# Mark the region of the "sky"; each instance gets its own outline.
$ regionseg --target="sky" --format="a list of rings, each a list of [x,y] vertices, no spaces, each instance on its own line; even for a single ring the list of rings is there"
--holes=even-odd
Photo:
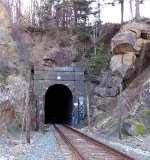
[[[101,18],[104,24],[105,23],[109,22],[116,23],[120,23],[121,19],[121,17],[120,4],[119,4],[115,6],[108,5],[103,7],[101,13]],[[142,17],[150,17],[150,0],[145,0],[144,4],[140,5],[140,13]],[[129,0],[125,0],[124,13],[124,21],[127,21],[131,19],[130,8],[129,4]],[[26,6],[28,6],[31,0],[22,0],[23,4]],[[90,19],[90,20],[92,23],[94,19],[95,18],[91,16]],[[135,4],[133,2],[133,9],[135,8]],[[93,8],[97,5],[95,4],[97,3],[93,4]],[[134,14],[135,16],[135,13]]]
[[[108,7],[108,5],[102,9],[101,18],[104,23],[109,22],[120,23],[121,19],[121,13],[120,4],[116,5],[115,7],[110,5]],[[142,3],[140,6],[140,13],[141,17],[150,17],[150,0],[146,0],[143,5]],[[130,9],[129,2],[128,0],[125,0],[124,15],[124,21],[127,21],[131,19]],[[133,2],[133,9],[135,8],[135,4]],[[134,15],[136,14],[134,13],[133,13]]]

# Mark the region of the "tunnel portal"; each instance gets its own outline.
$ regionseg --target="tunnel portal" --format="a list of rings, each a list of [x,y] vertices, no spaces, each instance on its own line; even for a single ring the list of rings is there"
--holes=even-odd
[[[63,123],[68,124],[71,118],[73,107],[73,98],[71,90],[66,86],[61,84],[57,84],[50,86],[47,90],[45,96],[45,124],[54,123]]]

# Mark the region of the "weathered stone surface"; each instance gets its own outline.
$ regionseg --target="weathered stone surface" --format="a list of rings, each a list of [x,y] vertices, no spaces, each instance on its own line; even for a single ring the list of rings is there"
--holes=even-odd
[[[142,30],[141,33],[141,38],[148,39],[150,40],[150,30]]]
[[[140,99],[143,106],[146,107],[150,108],[150,77],[144,84],[140,95]]]
[[[95,95],[94,95],[91,100],[91,102],[94,106],[98,107],[99,105],[103,105],[103,99],[102,98]]]
[[[145,107],[149,107],[150,101],[149,91],[150,87],[149,85],[150,69],[150,65],[149,65],[134,81],[123,91],[121,95],[122,103],[121,103],[123,107],[124,111],[124,113],[126,113],[130,111],[135,109],[140,106]]]
[[[129,21],[128,23],[121,28],[121,32],[130,31],[130,30],[135,32],[137,35],[137,37],[141,36],[141,30],[144,30],[142,29],[146,30],[150,30],[150,25],[147,23],[143,21]]]
[[[136,127],[130,123],[126,122],[124,122],[122,128],[122,132],[127,135],[133,136],[136,135]]]
[[[113,98],[108,97],[110,98],[104,97],[106,98],[99,97],[95,95],[94,95],[91,100],[91,107],[93,105],[94,106],[98,109],[102,110],[103,111],[113,110],[114,106],[116,105],[116,100],[117,99]]]
[[[136,42],[136,34],[134,32],[130,31],[126,31],[126,32],[119,33],[114,37],[112,39],[111,43],[113,54],[126,54],[128,52],[133,52],[134,50],[133,48]]]
[[[123,79],[117,76],[113,76],[112,79],[112,85],[118,88],[121,86],[122,86],[123,80]]]
[[[5,5],[6,1],[4,0],[3,1],[1,0],[0,3],[0,28],[3,28],[1,27],[6,28],[10,33],[11,29],[11,26],[9,16],[7,11],[4,5]]]
[[[9,16],[5,7],[3,3],[0,0],[0,54],[1,60],[5,60],[10,63],[14,62],[14,61],[18,60],[18,58],[16,46],[12,39],[11,34],[10,36],[11,27],[10,23]]]
[[[136,52],[136,54],[140,54],[140,52],[142,49],[143,44],[146,42],[146,41],[141,38],[138,38],[134,46],[133,46]]]
[[[96,87],[94,91],[94,93],[95,93],[102,97],[115,97],[118,93],[118,89],[114,87],[112,88],[106,88]]]
[[[71,64],[76,58],[78,55],[78,53],[74,50],[71,48],[54,48],[50,50],[47,54],[47,55],[43,57],[43,60],[46,61],[52,61],[56,64],[60,66],[67,66]]]
[[[121,55],[123,54],[118,55],[114,55],[111,59],[110,65],[112,72],[114,75],[118,75],[122,77],[124,79],[126,79],[130,77],[133,73],[135,67],[134,64],[136,60],[136,56],[134,52],[128,52],[127,54]]]
[[[27,82],[24,77],[15,75],[10,75],[6,80],[7,85],[1,85],[0,90],[0,128],[2,127],[1,125],[3,122],[7,125],[5,126],[9,125],[7,124],[14,121],[13,126],[16,127],[21,127],[24,114],[24,109],[26,102],[25,102],[27,98],[30,95],[27,95],[28,91],[28,86],[29,86]]]
[[[115,55],[112,57],[111,62],[111,69],[113,74],[121,77],[125,80],[132,78],[140,70],[142,70],[148,65],[150,61],[149,54],[150,45],[150,40],[142,37],[142,33],[143,29],[149,33],[150,27],[146,22],[146,20],[136,20],[138,21],[133,21],[129,22],[121,28],[120,33],[115,36],[112,40],[112,50]]]

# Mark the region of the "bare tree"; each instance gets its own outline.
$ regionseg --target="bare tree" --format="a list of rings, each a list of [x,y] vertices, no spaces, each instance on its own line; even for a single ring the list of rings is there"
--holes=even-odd
[[[117,5],[116,4],[116,3],[120,3],[121,7],[121,23],[125,22],[124,21],[124,0],[112,0],[111,2],[105,3],[113,6]]]
[[[136,5],[135,12],[135,18],[139,18],[140,16],[140,11],[139,4],[140,4],[139,0],[135,0],[135,7]]]
[[[134,0],[130,0],[129,3],[130,3],[130,7],[131,19],[133,19],[133,14],[132,1]]]
[[[124,21],[124,0],[120,0],[121,8],[121,23],[125,22]]]

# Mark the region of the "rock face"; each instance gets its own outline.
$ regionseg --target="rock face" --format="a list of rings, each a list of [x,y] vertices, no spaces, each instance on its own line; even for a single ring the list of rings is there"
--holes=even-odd
[[[112,74],[122,77],[123,79],[127,79],[130,78],[135,71],[135,65],[134,65],[136,60],[136,56],[134,52],[129,52],[125,54],[114,55],[111,59],[111,64],[110,64],[112,72],[114,73]]]
[[[111,44],[113,49],[113,53],[116,54],[126,54],[128,52],[133,52],[134,50],[134,48],[133,48],[135,44],[137,39],[136,35],[137,34],[131,31],[124,31],[126,32],[119,33],[114,37],[112,39],[112,44]]]
[[[110,111],[118,106],[118,96],[121,96],[122,113],[124,117],[128,115],[133,116],[133,110],[135,111],[139,106],[146,107],[150,108],[150,49],[150,42],[149,37],[150,25],[143,21],[131,21],[122,27],[120,31],[117,35],[112,38],[112,42],[111,44],[113,56],[112,56],[110,65],[111,73],[107,71],[101,75],[98,79],[99,83],[94,90],[91,102],[91,106],[95,106],[99,109],[105,111]],[[133,134],[129,132],[134,130],[131,125],[130,127],[125,129],[128,134]],[[122,91],[120,95],[120,86]],[[146,33],[148,35],[143,35]]]
[[[9,30],[10,32],[11,30],[11,26],[9,16],[7,11],[5,7],[5,2],[6,4],[5,0],[0,0],[0,28],[4,28]]]
[[[18,63],[18,57],[16,44],[14,42],[11,36],[11,26],[9,18],[7,11],[5,7],[5,2],[4,0],[0,0],[0,135],[6,136],[8,127],[13,126],[17,127],[21,127],[22,123],[24,109],[22,108],[25,106],[26,90],[29,90],[25,87],[29,85],[28,84],[24,77],[20,75],[18,75],[19,71],[17,68],[16,64]]]
[[[113,110],[113,109],[116,104],[116,96],[118,95],[119,87],[120,83],[122,82],[121,79],[118,78],[118,80],[116,77],[112,77],[108,71],[104,71],[102,74],[101,78],[99,80],[99,85],[96,86],[98,87],[95,87],[91,101],[91,106],[95,106],[96,108],[104,111]]]
[[[11,75],[6,78],[7,85],[2,85],[1,83],[0,90],[0,121],[2,125],[0,125],[0,130],[3,126],[5,128],[4,132],[7,132],[7,128],[10,127],[16,127],[18,128],[22,126],[22,121],[24,116],[24,108],[26,104],[25,101],[28,96],[27,94],[29,85],[27,81],[21,76],[13,75]]]
[[[122,28],[119,34],[115,36],[112,40],[112,46],[113,56],[111,60],[111,69],[114,76],[122,78],[123,82],[124,86],[122,86],[123,90],[121,94],[121,99],[122,97],[121,103],[125,114],[126,112],[135,108],[135,109],[142,105],[144,107],[150,107],[150,85],[149,81],[150,77],[150,51],[149,53],[150,47],[150,43],[149,36],[143,36],[143,34],[148,33],[150,29],[150,25],[146,24],[147,23],[143,21],[138,22],[132,21],[134,22],[130,22],[124,26]],[[127,36],[132,37],[132,40],[128,40]],[[127,50],[125,46],[129,46]],[[120,35],[124,35],[121,37],[120,39]],[[129,43],[127,44],[124,43],[124,42]],[[133,80],[131,81],[127,82],[129,81],[127,80]],[[121,38],[124,37],[124,40]],[[143,30],[147,30],[143,32]],[[125,44],[123,48],[122,46]],[[120,47],[121,44],[121,49]],[[132,117],[132,112],[131,115]]]
[[[129,23],[122,27],[121,31],[116,36],[112,38],[112,50],[113,56],[111,60],[111,69],[113,74],[122,77],[123,80],[131,79],[133,75],[137,73],[141,70],[143,70],[144,67],[150,63],[149,51],[150,49],[150,40],[148,39],[143,38],[142,33],[143,30],[150,30],[150,26],[144,22],[129,22]]]
[[[8,13],[5,7],[3,2],[1,0],[0,3],[0,52],[1,60],[10,61],[11,58],[11,62],[15,62],[18,59],[16,46],[12,39],[11,34],[10,36],[11,26]]]
[[[77,57],[79,60],[82,55],[81,55],[74,49],[76,45],[75,41],[68,33],[66,36],[66,45],[62,45],[62,44],[58,42],[61,41],[60,39],[64,39],[65,42],[65,37],[59,39],[62,35],[52,35],[55,33],[49,32],[36,31],[38,32],[30,31],[25,30],[27,29],[23,29],[13,28],[12,33],[13,38],[17,45],[18,50],[19,54],[23,61],[29,61],[33,64],[43,64],[50,67],[55,65],[58,66],[68,66],[75,61],[76,61]],[[60,34],[56,32],[54,32],[57,34]]]
[[[55,63],[56,65],[61,66],[67,66],[71,65],[72,62],[76,60],[74,59],[76,59],[78,55],[76,51],[71,48],[54,48],[52,49],[48,52],[46,56],[44,56],[43,60],[46,61],[51,61]]]
[[[122,95],[122,106],[127,109],[133,108],[140,105],[140,104],[144,106],[145,107],[149,107],[150,102],[150,98],[149,92],[150,86],[149,82],[150,74],[149,66],[150,62],[150,43],[149,36],[143,35],[147,33],[149,33],[150,27],[146,22],[142,21],[138,22],[139,21],[132,21],[134,22],[130,22],[124,26],[122,28],[119,34],[116,35],[112,40],[112,46],[113,56],[111,59],[111,69],[113,74],[117,77],[121,77],[125,86],[123,86],[123,89],[125,89],[121,95]],[[128,79],[133,81],[132,84],[128,83]]]

